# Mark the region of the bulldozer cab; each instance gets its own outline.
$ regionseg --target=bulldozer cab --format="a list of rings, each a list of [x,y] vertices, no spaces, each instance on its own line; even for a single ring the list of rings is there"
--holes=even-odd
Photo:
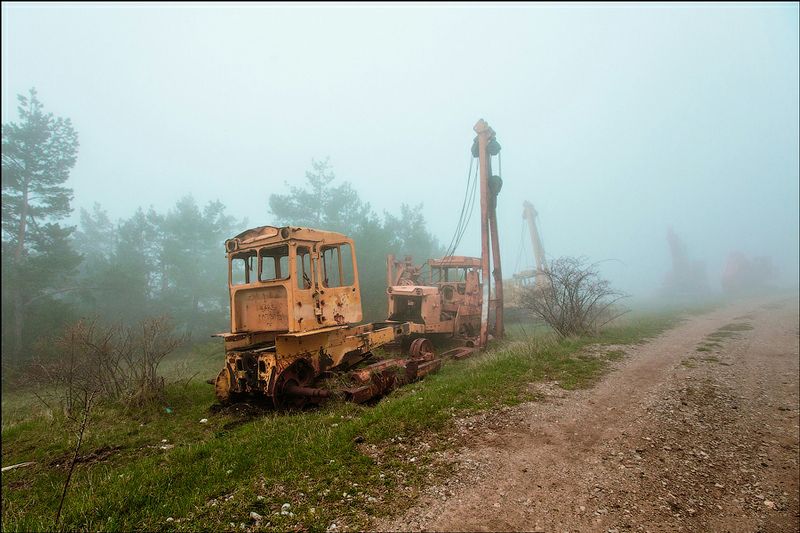
[[[480,305],[481,295],[481,282],[480,277],[481,267],[480,258],[453,256],[437,260],[429,260],[430,280],[431,285],[438,287],[442,295],[443,311],[456,311],[459,305],[468,305],[473,306]]]
[[[231,333],[256,333],[260,332],[297,333],[361,322],[362,314],[355,250],[352,240],[342,234],[306,228],[261,226],[244,232],[225,242],[228,259],[229,289],[231,316]]]

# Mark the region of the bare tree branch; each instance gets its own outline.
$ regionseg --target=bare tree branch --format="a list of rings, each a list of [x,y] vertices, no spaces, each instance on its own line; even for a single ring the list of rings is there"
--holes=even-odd
[[[599,274],[598,263],[589,263],[583,258],[563,257],[550,262],[549,268],[545,273],[547,282],[527,289],[521,295],[522,306],[528,309],[534,317],[541,319],[562,336],[595,334],[597,330],[628,311],[616,309],[615,305],[628,295],[611,288],[610,283]]]

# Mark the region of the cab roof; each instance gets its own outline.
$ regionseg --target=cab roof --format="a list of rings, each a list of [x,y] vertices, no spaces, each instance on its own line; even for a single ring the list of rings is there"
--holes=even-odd
[[[265,243],[281,242],[293,239],[315,242],[328,242],[332,244],[352,240],[340,233],[304,227],[296,227],[292,226],[278,227],[265,225],[243,231],[234,237],[226,241],[226,250],[231,250],[227,243],[233,241],[237,243],[235,249],[246,248]]]
[[[481,260],[480,258],[464,256],[448,256],[440,259],[430,259],[428,262],[429,266],[433,267],[454,268],[461,268],[470,267],[481,268]]]

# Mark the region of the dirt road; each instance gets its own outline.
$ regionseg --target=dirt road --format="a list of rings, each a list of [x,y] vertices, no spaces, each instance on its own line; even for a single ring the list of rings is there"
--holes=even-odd
[[[798,312],[796,299],[736,305],[693,318],[646,344],[624,348],[629,355],[593,389],[569,393],[554,385],[537,389],[546,395],[544,401],[524,404],[496,416],[484,416],[468,423],[473,426],[467,445],[452,456],[456,469],[453,477],[425,491],[418,504],[400,516],[374,525],[378,530],[537,531],[796,531],[800,528],[798,446],[799,433]]]

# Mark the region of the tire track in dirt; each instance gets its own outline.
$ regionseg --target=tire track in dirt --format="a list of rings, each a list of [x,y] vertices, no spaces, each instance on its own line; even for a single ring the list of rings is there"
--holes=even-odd
[[[629,357],[592,389],[570,393],[562,391],[546,396],[546,401],[529,403],[477,421],[466,446],[452,455],[456,475],[425,491],[418,504],[398,517],[373,524],[377,530],[674,531],[797,531],[800,526],[798,503],[798,411],[798,311],[796,298],[777,303],[755,302],[735,305],[693,318],[645,344],[627,348]],[[732,333],[709,351],[696,350],[708,335],[731,323],[748,323],[754,329]]]

